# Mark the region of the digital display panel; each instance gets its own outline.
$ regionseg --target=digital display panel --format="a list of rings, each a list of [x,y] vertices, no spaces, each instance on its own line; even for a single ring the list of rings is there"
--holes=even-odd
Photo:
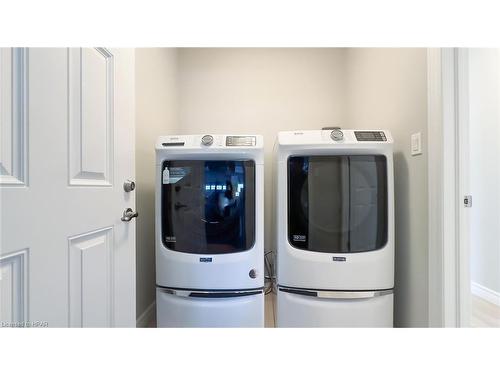
[[[255,146],[256,144],[256,137],[254,136],[227,136],[226,139],[226,146]]]
[[[383,142],[387,141],[385,134],[381,131],[354,131],[357,141],[374,141]]]

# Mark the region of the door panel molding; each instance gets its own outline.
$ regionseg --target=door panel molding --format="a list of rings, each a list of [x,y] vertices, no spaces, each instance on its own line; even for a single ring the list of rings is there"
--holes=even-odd
[[[68,53],[68,108],[69,136],[68,145],[69,185],[86,186],[113,186],[113,168],[114,88],[114,57],[106,48],[69,48]]]
[[[16,324],[21,326],[28,321],[28,259],[29,249],[26,248],[19,251],[5,255],[0,257],[0,320],[1,324],[8,323]]]
[[[109,327],[114,325],[113,313],[114,287],[113,283],[114,277],[114,252],[113,227],[108,227],[68,238],[69,255],[68,260],[69,280],[69,327]],[[103,307],[96,310],[96,306]]]
[[[0,185],[13,186],[25,186],[28,182],[28,118],[27,114],[28,104],[28,48],[0,48]]]

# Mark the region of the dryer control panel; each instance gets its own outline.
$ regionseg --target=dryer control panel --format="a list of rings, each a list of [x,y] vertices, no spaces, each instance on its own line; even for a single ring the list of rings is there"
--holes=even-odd
[[[282,146],[298,147],[302,148],[305,146],[309,147],[313,146],[322,147],[326,145],[331,145],[339,148],[339,149],[356,145],[361,148],[366,147],[384,147],[393,144],[393,140],[390,131],[381,129],[365,129],[361,130],[334,128],[327,128],[320,130],[309,130],[287,131],[279,132],[278,135],[277,143]]]

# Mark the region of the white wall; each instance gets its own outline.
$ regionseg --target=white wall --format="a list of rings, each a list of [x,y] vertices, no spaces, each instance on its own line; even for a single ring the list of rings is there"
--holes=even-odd
[[[346,57],[347,77],[347,126],[355,128],[381,128],[390,130],[394,138],[396,245],[395,314],[395,325],[409,327],[428,326],[428,239],[427,220],[428,206],[427,175],[427,93],[426,75],[427,73],[426,49],[371,49],[348,49]],[[410,135],[417,132],[422,132],[423,148],[423,155],[411,157],[410,148]]]
[[[137,315],[138,317],[155,301],[155,263],[154,230],[155,155],[154,146],[157,137],[161,135],[175,133],[177,129],[177,49],[152,48],[150,49],[136,49],[136,187],[136,204],[139,215],[136,222],[137,233],[136,240]]]
[[[471,277],[472,281],[495,292],[500,293],[500,242],[499,238],[500,224],[500,81],[500,49],[470,49],[469,54],[469,95],[470,105],[469,109],[470,129],[469,135],[470,143],[470,186],[473,197],[473,205],[470,212],[471,236],[470,240],[471,258]]]
[[[271,223],[271,183],[272,147],[278,131],[301,129],[319,129],[323,126],[345,124],[346,112],[344,51],[340,49],[240,49],[228,48],[194,49],[179,49],[179,117],[180,131],[187,134],[234,133],[254,133],[263,135],[265,144],[265,224],[267,228]],[[266,229],[265,238],[266,250],[270,249],[272,233]]]

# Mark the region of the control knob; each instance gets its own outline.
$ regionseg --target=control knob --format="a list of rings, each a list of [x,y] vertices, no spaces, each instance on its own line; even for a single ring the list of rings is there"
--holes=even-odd
[[[343,140],[344,136],[342,131],[340,129],[336,129],[332,131],[330,137],[335,141],[339,141]]]
[[[204,146],[208,146],[212,145],[214,140],[213,136],[209,135],[204,135],[201,141]]]

